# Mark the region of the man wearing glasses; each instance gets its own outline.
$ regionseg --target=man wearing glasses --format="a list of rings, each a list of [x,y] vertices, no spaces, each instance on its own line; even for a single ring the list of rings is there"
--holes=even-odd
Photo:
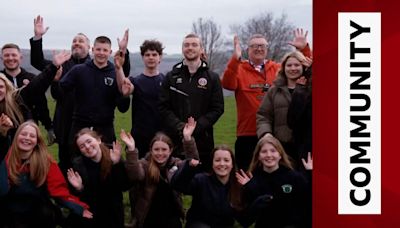
[[[222,78],[222,87],[235,92],[235,96],[237,109],[237,138],[235,144],[235,153],[237,164],[239,169],[247,170],[252,158],[253,152],[257,143],[258,139],[256,132],[256,113],[259,107],[263,97],[272,83],[280,67],[279,63],[266,59],[267,55],[268,45],[267,39],[264,35],[258,34],[254,34],[249,39],[247,45],[248,61],[241,58],[242,52],[238,37],[234,36],[234,51],[225,71]],[[307,32],[303,33],[303,29],[296,29],[294,32],[294,39],[290,44],[300,51],[306,56],[311,57],[311,51],[307,42]]]

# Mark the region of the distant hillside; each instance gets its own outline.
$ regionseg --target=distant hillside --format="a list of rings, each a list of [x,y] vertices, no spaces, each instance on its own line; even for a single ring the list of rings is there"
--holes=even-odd
[[[164,56],[160,65],[160,72],[165,73],[166,73],[171,70],[173,65],[180,61],[181,61],[182,57],[181,55],[168,55]],[[139,53],[130,53],[131,70],[130,75],[131,75],[135,76],[143,72],[144,66]],[[22,67],[28,71],[34,73],[39,73],[39,71],[38,71],[30,65],[30,50],[26,49],[22,49],[21,51],[23,55]],[[46,59],[52,59],[52,51],[48,50],[45,50],[44,53]],[[1,61],[0,64],[0,69],[1,69],[5,68],[4,67]]]

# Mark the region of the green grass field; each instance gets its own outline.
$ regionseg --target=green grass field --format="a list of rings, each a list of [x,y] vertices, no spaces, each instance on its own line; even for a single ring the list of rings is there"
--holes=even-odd
[[[225,112],[214,126],[214,130],[215,144],[226,144],[232,148],[233,148],[236,137],[236,108],[234,96],[230,96],[225,98]],[[115,112],[115,128],[118,138],[118,134],[121,128],[130,131],[131,127],[131,113],[129,109],[126,113]],[[128,220],[130,216],[130,209],[129,204],[128,195],[126,192],[124,195],[124,203],[126,207],[125,213]],[[53,99],[48,95],[48,103],[52,118],[54,111],[55,107],[55,103]],[[54,158],[58,160],[57,149],[57,145],[55,144],[51,146],[50,145],[49,149]],[[186,210],[190,207],[191,199],[189,196],[184,196],[184,206]],[[41,127],[44,136],[46,134],[45,130]]]

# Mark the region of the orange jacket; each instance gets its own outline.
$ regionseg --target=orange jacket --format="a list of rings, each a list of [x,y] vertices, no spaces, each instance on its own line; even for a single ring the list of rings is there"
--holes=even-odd
[[[252,65],[247,61],[241,61],[234,58],[231,58],[223,75],[222,80],[222,85],[224,89],[231,90],[235,92],[237,112],[237,136],[256,136],[256,114],[265,93],[263,90],[263,86],[267,83],[271,86],[280,68],[280,64],[270,60],[268,60],[265,64],[263,73],[256,71]],[[308,45],[300,52],[309,57],[312,55],[311,50]]]
[[[256,113],[264,95],[263,88],[266,83],[271,85],[281,65],[272,61],[266,61],[263,73],[256,71],[252,65],[247,61],[240,61],[235,58],[231,58],[223,75],[222,82],[223,88],[235,91],[237,114],[237,136],[256,136]]]

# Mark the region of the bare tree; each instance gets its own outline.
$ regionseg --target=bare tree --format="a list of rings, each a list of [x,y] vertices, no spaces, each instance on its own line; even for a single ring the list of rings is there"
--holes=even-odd
[[[295,29],[294,25],[287,21],[287,17],[284,13],[279,18],[275,19],[272,13],[268,12],[269,13],[264,13],[249,19],[242,25],[232,25],[230,29],[232,33],[237,34],[240,40],[242,46],[246,46],[247,42],[251,35],[256,34],[261,34],[266,36],[269,45],[268,50],[268,54],[267,58],[277,61],[280,61],[284,54],[294,49],[287,43],[293,39],[293,30]]]
[[[192,25],[192,32],[200,36],[203,45],[205,57],[208,63],[210,69],[216,71],[223,68],[227,58],[225,54],[221,51],[224,44],[223,39],[221,35],[221,27],[214,22],[213,19],[204,19],[200,17]]]

